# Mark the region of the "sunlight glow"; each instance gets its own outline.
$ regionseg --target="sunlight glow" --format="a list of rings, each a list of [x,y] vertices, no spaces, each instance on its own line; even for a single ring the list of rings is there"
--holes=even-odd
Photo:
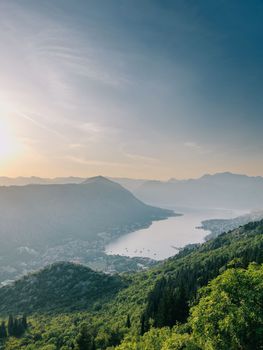
[[[0,114],[0,161],[7,160],[11,158],[16,155],[19,151],[19,145],[14,135],[13,134],[10,126]]]

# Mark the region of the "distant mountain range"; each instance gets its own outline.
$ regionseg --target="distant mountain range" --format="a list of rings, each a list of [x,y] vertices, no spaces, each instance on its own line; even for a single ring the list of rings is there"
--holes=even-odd
[[[171,207],[195,207],[237,209],[250,210],[263,208],[263,177],[258,176],[256,177],[225,172],[212,175],[205,175],[199,178],[183,180],[171,179],[166,181],[120,178],[109,178],[120,184],[131,192],[138,198],[150,204]],[[30,178],[22,177],[14,178],[0,177],[0,185],[8,186],[13,185],[40,184],[63,184],[82,183],[85,179],[78,177],[65,177],[50,179],[31,177]]]
[[[34,176],[28,177],[15,177],[15,178],[0,176],[0,186],[23,186],[33,184],[40,184],[44,185],[51,184],[79,184],[85,182],[87,178],[79,177],[72,177],[74,176],[66,177],[44,178]],[[107,177],[108,179],[118,183],[125,188],[131,191],[135,190],[147,180],[143,179],[116,178],[111,177]]]
[[[34,177],[36,176],[28,177],[14,177],[16,178],[6,177],[2,176],[1,178],[0,176],[0,186],[23,186],[31,184],[59,184],[80,183],[86,180],[84,179],[86,178],[76,177],[64,177],[48,178]]]
[[[125,233],[150,225],[152,221],[163,219],[173,215],[173,211],[158,208],[147,205],[139,200],[131,193],[120,185],[103,177],[99,176],[87,180],[80,184],[69,184],[35,185],[0,187],[0,235],[1,239],[0,250],[1,263],[0,270],[0,281],[11,275],[16,276],[18,266],[20,273],[29,268],[34,268],[58,259],[63,260],[79,259],[96,256],[96,252],[101,252],[109,241]]]
[[[148,181],[139,186],[133,193],[139,198],[147,203],[156,204],[164,206],[175,206],[203,208],[216,208],[237,209],[250,210],[263,208],[263,177],[251,177],[243,175],[228,173],[220,173],[212,175],[205,175],[198,179],[180,180],[170,180],[166,182],[156,181]]]

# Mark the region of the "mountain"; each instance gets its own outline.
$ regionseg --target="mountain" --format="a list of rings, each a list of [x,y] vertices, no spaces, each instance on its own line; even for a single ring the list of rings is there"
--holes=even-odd
[[[212,175],[205,175],[198,179],[180,180],[170,180],[166,182],[160,181],[147,181],[142,184],[133,192],[137,197],[146,202],[157,205],[172,207],[177,207],[220,208],[248,210],[259,209],[263,208],[263,177],[253,177],[225,172],[227,173],[219,173]]]
[[[0,176],[0,186],[23,186],[33,184],[78,184],[84,182],[87,178],[80,177],[76,177],[72,176],[66,177],[44,178],[34,176],[28,177],[18,177],[12,178],[10,177]],[[111,180],[118,183],[130,191],[132,191],[136,189],[147,180],[143,179],[139,179],[121,178],[107,177]]]
[[[146,205],[137,199],[129,192],[118,184],[102,177],[90,178],[81,184],[49,185],[36,185],[0,187],[0,226],[2,242],[5,246],[26,246],[32,248],[37,248],[46,244],[54,244],[74,238],[79,238],[92,241],[101,233],[130,225],[148,223],[153,220],[164,219],[173,212]]]
[[[32,176],[33,177],[18,177],[14,178],[6,177],[0,177],[0,186],[23,186],[33,184],[64,184],[75,183],[79,183],[83,182],[86,178],[76,177],[58,177],[51,179],[53,178],[44,178]]]
[[[0,314],[16,313],[45,312],[62,312],[78,310],[84,310],[91,307],[96,302],[109,301],[119,290],[125,288],[126,284],[122,278],[116,275],[112,276],[94,271],[87,267],[71,263],[61,262],[46,267],[39,272],[30,274],[17,281],[11,285],[0,288]]]
[[[247,214],[242,215],[234,218],[228,219],[214,219],[206,220],[202,221],[202,226],[199,228],[206,230],[211,232],[206,237],[207,240],[214,238],[220,234],[234,229],[251,222],[259,221],[263,219],[263,210],[259,210],[257,211],[253,211]]]
[[[25,335],[16,339],[7,339],[6,349],[42,349],[48,343],[51,349],[61,349],[76,348],[80,338],[88,342],[92,338],[96,349],[104,349],[117,346],[125,338],[122,349],[134,349],[139,336],[149,331],[153,338],[149,339],[149,349],[180,349],[173,345],[163,348],[152,342],[160,331],[162,335],[172,331],[181,334],[181,341],[192,332],[187,319],[192,305],[196,302],[196,296],[201,287],[207,286],[208,292],[215,278],[228,282],[230,277],[241,276],[252,261],[251,276],[254,280],[241,280],[249,290],[250,286],[257,286],[253,291],[253,296],[262,300],[262,281],[258,264],[263,263],[263,219],[221,235],[205,243],[186,248],[175,256],[145,272],[137,273],[127,276],[109,276],[95,273],[84,267],[72,264],[58,263],[34,274],[29,275],[9,286],[0,288],[0,316],[4,316],[12,312],[15,316],[25,312],[32,315],[29,320],[29,329]],[[236,306],[235,297],[241,282],[235,279],[235,284],[227,284],[225,293],[218,289],[220,297],[208,313],[214,312],[220,301],[220,321],[223,311]],[[252,326],[247,330],[262,329],[262,322],[255,324],[254,319],[263,319],[261,314],[251,313]],[[227,293],[230,289],[233,296],[231,300],[227,299]],[[232,320],[226,313],[227,327]],[[132,341],[132,347],[125,346],[125,341]],[[248,297],[252,306],[255,300]],[[237,299],[237,307],[243,304]],[[174,329],[166,328],[176,325]],[[194,350],[200,347],[189,347]],[[257,310],[261,308],[259,302]],[[246,326],[250,319],[246,319]]]
[[[15,277],[19,274],[57,260],[80,260],[96,256],[96,252],[102,252],[105,244],[115,237],[133,230],[150,225],[152,221],[163,219],[175,214],[172,211],[156,208],[143,203],[127,190],[118,184],[103,177],[95,177],[87,180],[80,184],[48,185],[35,185],[0,187],[0,227],[1,237],[0,254],[1,258],[0,281]]]
[[[108,178],[119,184],[133,193],[138,198],[143,201],[153,205],[171,207],[192,207],[238,209],[247,210],[263,209],[263,177],[259,176],[255,177],[227,172],[210,175],[210,173],[196,179],[179,180],[172,178],[167,181],[137,179],[121,178]],[[6,186],[15,185],[40,184],[80,184],[86,180],[80,177],[66,177],[50,179],[34,177],[22,177],[14,178],[0,177],[0,185]]]
[[[138,179],[122,178],[116,177],[118,178],[108,178],[118,183],[125,188],[132,192],[134,192],[138,188],[144,183],[148,180],[144,179]]]

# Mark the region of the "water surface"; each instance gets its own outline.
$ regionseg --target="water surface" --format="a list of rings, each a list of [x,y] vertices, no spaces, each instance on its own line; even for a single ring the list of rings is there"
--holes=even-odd
[[[201,221],[214,218],[228,218],[235,217],[241,213],[234,211],[219,209],[208,210],[204,209],[174,208],[176,213],[183,213],[183,215],[169,218],[165,220],[157,221],[153,222],[151,226],[145,229],[141,229],[137,231],[124,235],[106,246],[106,254],[116,254],[133,257],[137,256],[153,258],[153,259],[160,260],[167,258],[174,255],[178,252],[177,248],[181,248],[188,244],[204,242],[204,238],[210,232],[196,228],[201,225]]]

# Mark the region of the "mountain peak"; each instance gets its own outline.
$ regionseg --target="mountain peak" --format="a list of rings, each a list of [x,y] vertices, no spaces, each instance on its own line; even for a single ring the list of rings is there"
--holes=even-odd
[[[103,176],[99,175],[97,176],[96,176],[88,178],[84,181],[81,183],[84,184],[97,183],[110,184],[114,183],[114,182]]]

